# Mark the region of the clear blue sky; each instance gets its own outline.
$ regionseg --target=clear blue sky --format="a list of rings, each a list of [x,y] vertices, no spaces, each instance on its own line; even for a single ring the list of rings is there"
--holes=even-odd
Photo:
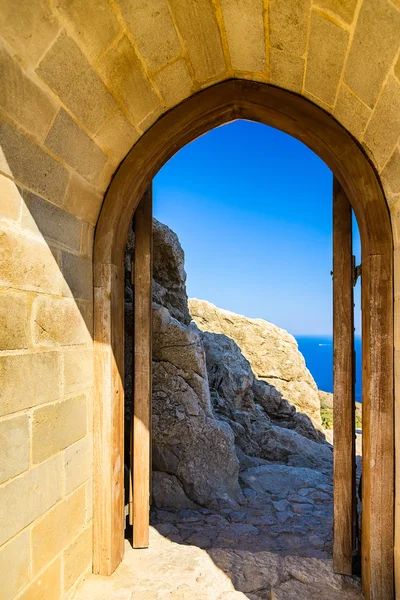
[[[331,266],[332,262],[332,173],[316,155],[299,141],[277,130],[255,122],[237,121],[211,131],[183,148],[163,167],[154,180],[154,216],[172,228],[178,235],[186,255],[187,287],[189,297],[206,299],[223,308],[252,317],[261,317],[279,325],[295,335],[330,335],[332,326]]]

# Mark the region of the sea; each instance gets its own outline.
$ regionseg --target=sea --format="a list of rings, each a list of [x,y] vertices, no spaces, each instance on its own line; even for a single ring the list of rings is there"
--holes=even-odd
[[[304,357],[308,368],[313,376],[319,389],[328,392],[333,392],[333,340],[332,336],[321,337],[317,336],[295,336],[300,350]],[[361,402],[362,380],[361,337],[355,337],[356,365],[356,389],[355,391],[356,401]]]

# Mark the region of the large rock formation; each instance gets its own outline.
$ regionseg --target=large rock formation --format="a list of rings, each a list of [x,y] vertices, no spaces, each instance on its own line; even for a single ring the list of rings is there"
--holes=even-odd
[[[215,418],[212,409],[203,347],[198,330],[194,325],[187,326],[174,319],[166,308],[156,305],[153,309],[153,468],[175,476],[180,483],[187,497],[203,505],[209,505],[241,500],[241,494],[238,482],[239,465],[234,446],[234,435],[231,428],[225,423]]]
[[[321,433],[315,426],[319,421],[313,394],[317,394],[316,387],[292,338],[284,332],[279,342],[279,329],[260,320],[247,320],[200,301],[191,302],[194,317],[197,323],[191,322],[185,284],[184,255],[177,236],[167,227],[154,220],[153,319],[153,502],[159,507],[172,505],[188,508],[198,505],[208,506],[235,505],[243,501],[238,472],[274,461],[296,467],[317,468],[328,471],[331,467],[331,451],[328,445],[315,442],[321,440]],[[125,308],[125,352],[126,432],[131,418],[132,360],[132,316],[131,257],[134,246],[134,233],[129,234],[126,263]],[[261,351],[249,347],[261,343]],[[312,395],[308,401],[305,393],[309,389]],[[268,363],[268,347],[273,356]],[[274,334],[269,340],[271,330]]]
[[[272,386],[287,400],[302,413],[308,416],[317,427],[321,427],[320,402],[318,394],[318,389],[312,376],[306,366],[304,358],[300,352],[295,338],[286,331],[262,319],[251,319],[217,307],[207,301],[195,299],[189,299],[189,305],[190,315],[202,331],[223,334],[236,342],[242,353],[248,360],[257,379],[266,382]]]

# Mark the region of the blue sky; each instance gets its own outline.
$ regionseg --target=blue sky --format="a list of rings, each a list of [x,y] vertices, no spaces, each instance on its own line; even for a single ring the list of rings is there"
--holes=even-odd
[[[170,226],[178,235],[185,252],[188,296],[209,300],[220,307],[252,317],[261,317],[283,327],[295,335],[330,335],[332,324],[331,266],[332,262],[332,173],[316,155],[299,141],[284,133],[264,125],[246,121],[236,121],[213,130],[183,148],[163,167],[154,180],[154,216]]]

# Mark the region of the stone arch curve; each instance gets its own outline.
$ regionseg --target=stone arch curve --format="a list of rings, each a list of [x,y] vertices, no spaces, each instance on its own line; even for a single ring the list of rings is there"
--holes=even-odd
[[[239,118],[252,120],[273,126],[301,140],[325,161],[335,175],[349,199],[357,217],[362,241],[363,283],[363,340],[365,382],[364,387],[364,476],[363,582],[367,597],[383,600],[393,598],[393,504],[394,500],[393,377],[393,245],[389,213],[379,178],[363,151],[347,131],[329,114],[303,97],[267,84],[235,79],[214,85],[182,102],[159,119],[141,138],[131,150],[115,175],[104,201],[96,230],[94,250],[95,432],[94,572],[111,574],[122,559],[124,519],[123,494],[123,259],[129,224],[139,201],[154,176],[166,161],[184,145],[213,128]]]

